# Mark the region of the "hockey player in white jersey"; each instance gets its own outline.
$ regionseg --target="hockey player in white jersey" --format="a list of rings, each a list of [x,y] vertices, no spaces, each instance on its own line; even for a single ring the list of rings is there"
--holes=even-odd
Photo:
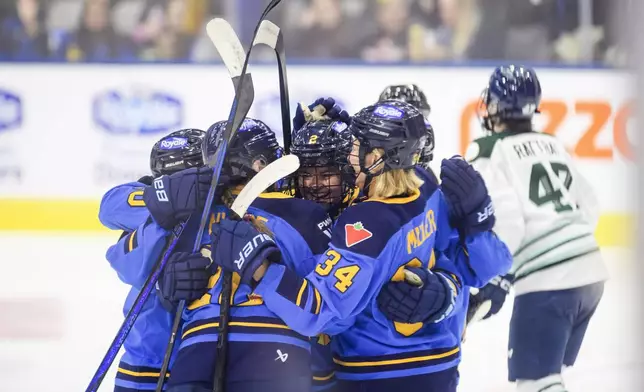
[[[532,119],[538,108],[541,97],[541,87],[534,69],[513,65],[496,67],[482,96],[481,109],[482,126],[491,134],[476,140],[470,145],[466,157],[483,177],[495,207],[496,222],[495,231],[513,253],[513,266],[508,275],[496,278],[471,298],[471,310],[489,309],[485,319],[499,311],[511,286],[514,286],[515,297],[510,329],[508,357],[509,381],[516,381],[518,392],[567,392],[561,374],[562,368],[574,364],[590,320],[601,299],[607,272],[594,236],[599,210],[592,188],[579,173],[565,148],[554,136],[533,131]]]

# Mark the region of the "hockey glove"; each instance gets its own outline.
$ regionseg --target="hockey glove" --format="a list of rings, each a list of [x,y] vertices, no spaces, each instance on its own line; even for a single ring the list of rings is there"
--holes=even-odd
[[[212,177],[212,170],[208,168],[192,168],[169,175],[156,178],[151,186],[145,186],[143,200],[155,222],[165,229],[170,230],[180,222],[187,219],[194,212],[203,210]]]
[[[441,167],[441,183],[440,187],[445,197],[449,209],[450,219],[454,227],[460,230],[463,235],[473,235],[490,230],[494,227],[495,219],[493,205],[482,177],[473,167],[459,156],[448,159],[443,159]]]
[[[478,313],[479,309],[490,309],[480,318],[487,319],[500,311],[511,288],[514,281],[514,277],[511,273],[504,276],[498,276],[494,278],[486,285],[480,289],[477,294],[470,294],[470,299],[468,309],[467,320],[468,324],[472,319]]]
[[[319,98],[312,104],[308,106],[308,111],[313,111],[317,106],[321,105],[324,107],[325,111],[324,115],[328,116],[330,119],[344,122],[348,124],[350,123],[350,116],[347,111],[342,109],[333,98]],[[304,126],[307,121],[304,109],[301,104],[298,104],[295,115],[293,119],[293,129],[297,130]]]
[[[281,259],[281,254],[273,239],[266,234],[260,232],[249,222],[245,220],[235,220],[225,219],[213,226],[212,238],[213,259],[216,264],[221,266],[222,270],[236,272],[240,275],[242,283],[253,286],[253,275],[265,260],[278,263]]]
[[[189,302],[193,301],[203,296],[208,291],[208,282],[212,273],[210,268],[211,260],[201,254],[193,254],[182,252],[172,253],[168,260],[168,263],[159,281],[159,290],[163,299],[175,305],[182,300]]]
[[[406,280],[387,283],[378,294],[377,301],[380,310],[389,320],[406,323],[414,323],[421,322],[428,323],[437,322],[448,316],[452,309],[457,293],[448,282],[446,277],[440,273],[435,273],[423,268],[413,268],[407,267]],[[408,272],[416,276],[410,279]],[[422,286],[417,286],[419,281]]]

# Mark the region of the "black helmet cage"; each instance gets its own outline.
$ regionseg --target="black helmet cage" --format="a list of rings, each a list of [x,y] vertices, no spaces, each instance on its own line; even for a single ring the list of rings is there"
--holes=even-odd
[[[379,101],[392,100],[399,100],[410,104],[417,108],[423,115],[426,118],[431,114],[431,107],[428,102],[425,94],[417,84],[408,84],[406,85],[392,85],[387,87],[380,95]]]
[[[422,148],[419,160],[419,164],[426,169],[430,168],[429,164],[433,159],[434,150],[435,146],[435,140],[434,131],[432,125],[426,122],[426,130],[425,141]]]
[[[302,186],[299,180],[303,173],[300,169],[296,172],[292,182],[296,197],[312,200],[320,204],[326,204],[329,214],[336,215],[349,205],[355,186],[355,173],[349,159],[353,145],[353,138],[348,126],[344,123],[332,120],[310,121],[294,133],[292,138],[291,153],[297,156],[300,161],[300,168],[332,168],[337,169],[340,176],[340,201],[329,203],[328,200],[333,191],[328,185],[325,194],[318,191],[323,187],[317,186],[312,189]]]
[[[189,128],[174,132],[164,137],[153,146],[150,156],[150,167],[152,174],[156,177],[163,175],[168,175],[189,168],[203,166],[204,162],[202,155],[202,142],[206,134],[203,130]]]
[[[410,169],[418,163],[426,132],[425,120],[420,111],[410,104],[390,99],[368,107],[362,110],[352,118],[351,128],[354,136],[360,141],[359,156],[360,171],[367,175],[366,187],[372,178],[385,172],[397,169]],[[393,107],[402,114],[399,118],[386,118],[375,114],[379,107]],[[366,155],[376,149],[384,150],[384,154],[371,165],[367,167],[365,163]],[[383,167],[378,173],[371,172],[382,163]]]

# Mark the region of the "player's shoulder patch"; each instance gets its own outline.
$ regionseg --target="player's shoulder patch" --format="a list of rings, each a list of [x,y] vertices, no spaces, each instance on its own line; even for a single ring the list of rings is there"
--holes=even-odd
[[[356,253],[363,254],[375,258],[381,253],[391,238],[400,228],[402,224],[398,216],[386,205],[381,203],[363,202],[346,209],[340,216],[334,225],[332,237],[332,244],[337,248],[346,249]]]
[[[465,155],[465,159],[469,162],[472,162],[478,159],[483,158],[490,158],[496,144],[500,141],[507,137],[513,134],[510,132],[500,132],[482,137],[474,140],[470,145]]]

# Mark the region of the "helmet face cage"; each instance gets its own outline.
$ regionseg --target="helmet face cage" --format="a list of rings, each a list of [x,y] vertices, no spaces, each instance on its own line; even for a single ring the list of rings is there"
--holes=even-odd
[[[432,126],[426,121],[426,129],[427,131],[423,146],[420,153],[419,164],[426,169],[430,169],[430,163],[433,159],[433,155],[435,146],[434,131]]]
[[[296,196],[324,205],[331,215],[335,215],[348,206],[355,184],[355,174],[348,160],[353,144],[352,136],[347,125],[341,122],[329,120],[308,122],[293,135],[293,141],[290,152],[300,158],[300,168],[295,174],[292,181]]]
[[[151,171],[155,177],[172,174],[179,171],[194,167],[201,167],[204,163],[202,155],[202,142],[206,134],[204,131],[197,129],[182,129],[166,136],[157,142],[153,147],[150,157],[150,167]]]

